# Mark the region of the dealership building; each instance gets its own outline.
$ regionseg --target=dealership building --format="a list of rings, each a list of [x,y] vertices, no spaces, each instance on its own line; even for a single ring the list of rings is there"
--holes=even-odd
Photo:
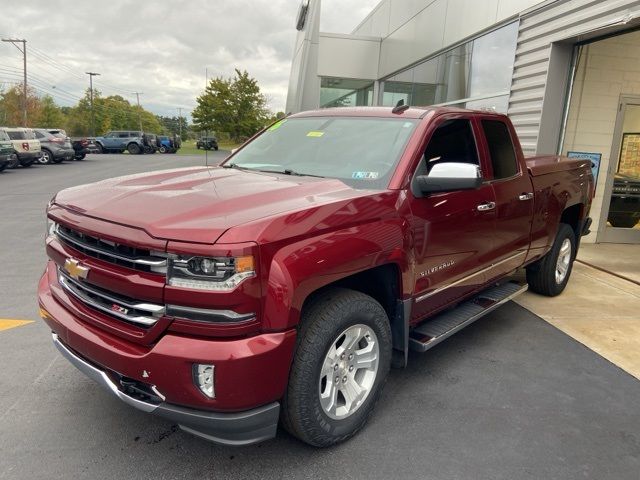
[[[400,101],[414,106],[440,105],[493,110],[509,114],[526,155],[556,153],[592,159],[596,180],[596,193],[591,213],[594,222],[586,242],[640,243],[640,73],[640,0],[382,0],[349,35],[320,32],[321,0],[303,1],[297,21],[298,35],[296,40],[287,100],[287,112],[338,106],[396,105]],[[348,1],[343,10],[348,14]]]

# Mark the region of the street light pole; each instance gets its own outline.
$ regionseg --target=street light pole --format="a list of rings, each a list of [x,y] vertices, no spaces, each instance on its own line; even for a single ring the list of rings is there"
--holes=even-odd
[[[179,119],[178,117],[179,125],[179,132],[180,138],[182,135],[182,121],[181,123],[182,117],[182,108],[180,107],[178,108],[179,114]]]
[[[92,78],[95,76],[99,76],[101,74],[94,72],[84,72],[89,75],[90,79],[90,99],[91,113],[91,117],[92,137],[96,138],[95,137],[95,117],[94,113],[93,94]]]
[[[26,48],[26,39],[2,39],[2,42],[7,42],[11,43],[23,53],[23,70],[24,74],[23,85],[23,126],[26,127],[27,125],[27,71]],[[22,49],[16,44],[18,43],[22,43]]]
[[[142,126],[141,117],[141,111],[139,95],[144,94],[141,92],[134,92],[137,98],[138,114],[139,126],[139,130],[141,131],[143,130]]]

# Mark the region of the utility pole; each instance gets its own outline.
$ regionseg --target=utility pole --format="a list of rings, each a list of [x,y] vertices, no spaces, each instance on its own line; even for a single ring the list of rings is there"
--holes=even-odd
[[[23,53],[23,70],[24,74],[23,85],[23,126],[27,128],[27,76],[26,43],[26,39],[2,39],[2,42],[7,42],[11,43]],[[22,43],[22,49],[16,44],[18,43]]]
[[[179,114],[178,122],[179,124],[179,134],[181,138],[182,136],[182,121],[181,123],[182,117],[182,108],[180,107],[178,108]]]
[[[143,130],[142,126],[141,115],[141,110],[139,96],[143,94],[142,92],[134,92],[136,96],[137,100],[138,111],[139,129],[141,131]]]
[[[101,74],[94,72],[85,72],[90,78],[90,95],[91,117],[91,121],[92,137],[96,138],[95,137],[95,124],[94,105],[94,101],[93,103],[94,98],[92,82],[93,77],[95,76],[99,76]]]

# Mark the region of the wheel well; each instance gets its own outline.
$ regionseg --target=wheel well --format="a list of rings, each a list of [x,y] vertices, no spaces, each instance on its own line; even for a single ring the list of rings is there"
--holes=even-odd
[[[305,300],[302,309],[316,296],[330,288],[339,287],[355,290],[370,296],[379,302],[385,310],[391,322],[397,317],[398,301],[401,297],[400,290],[400,272],[398,266],[394,264],[387,264],[381,266],[372,268],[341,279],[325,286],[310,294]]]
[[[576,240],[580,238],[581,230],[581,220],[583,205],[581,204],[576,204],[565,209],[562,214],[560,220],[561,223],[564,223],[570,226],[574,232]]]

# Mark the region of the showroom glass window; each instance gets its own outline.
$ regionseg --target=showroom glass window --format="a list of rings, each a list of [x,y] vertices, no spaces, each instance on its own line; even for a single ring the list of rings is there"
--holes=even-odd
[[[371,80],[349,79],[344,78],[322,77],[321,80],[320,103],[320,108],[337,107],[366,106],[373,106],[373,83]]]
[[[407,104],[414,105],[462,104],[468,108],[488,108],[506,114],[517,40],[518,23],[515,22],[488,33],[388,78],[384,80],[381,95],[381,105],[393,106],[401,99]]]

